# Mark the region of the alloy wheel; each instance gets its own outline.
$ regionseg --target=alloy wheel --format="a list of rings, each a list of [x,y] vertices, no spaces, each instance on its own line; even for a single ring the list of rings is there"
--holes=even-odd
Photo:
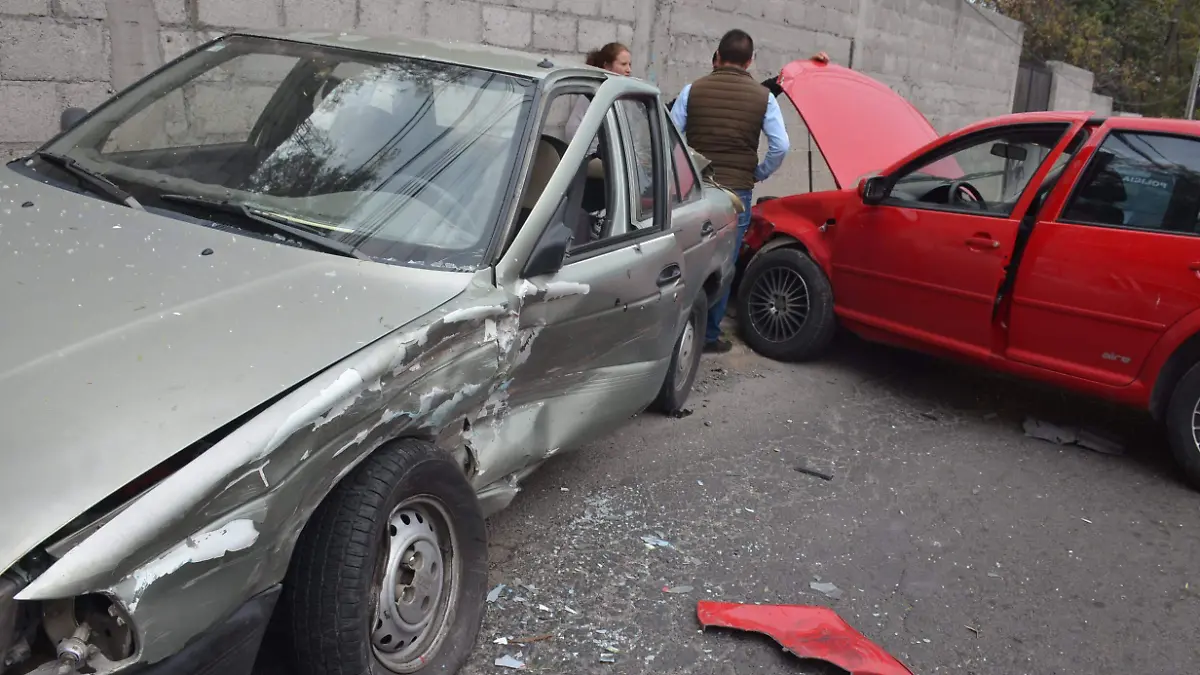
[[[802,329],[807,318],[810,308],[808,287],[803,278],[797,271],[784,266],[775,266],[763,272],[750,292],[747,304],[750,316],[748,317],[754,328],[761,336],[771,342],[781,343],[796,337]]]

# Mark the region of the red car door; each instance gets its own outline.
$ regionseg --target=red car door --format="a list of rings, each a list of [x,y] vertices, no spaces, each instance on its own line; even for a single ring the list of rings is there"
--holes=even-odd
[[[887,196],[876,205],[858,204],[836,222],[831,257],[832,278],[838,314],[841,318],[919,344],[986,358],[993,350],[993,307],[1018,231],[1022,213],[1032,199],[1028,186],[1041,180],[1075,128],[1083,121],[1061,116],[1052,120],[994,126],[950,136],[942,144],[886,174]]]
[[[1113,387],[1135,381],[1148,355],[1167,328],[1200,307],[1200,139],[1193,124],[1172,120],[1138,120],[1115,118],[1103,125],[1084,147],[1072,172],[1078,179],[1060,185],[1047,203],[1030,239],[1013,290],[1007,358]]]

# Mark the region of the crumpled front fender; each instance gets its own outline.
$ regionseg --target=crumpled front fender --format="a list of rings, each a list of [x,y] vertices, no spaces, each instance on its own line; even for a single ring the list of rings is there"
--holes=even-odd
[[[828,275],[835,229],[839,217],[846,212],[847,202],[856,196],[852,191],[844,190],[793,195],[764,201],[754,206],[751,224],[744,241],[744,254],[748,257],[782,244],[776,242],[799,243]]]
[[[134,661],[153,663],[176,652],[207,627],[228,615],[249,597],[283,580],[294,545],[306,521],[332,487],[384,442],[403,435],[437,439],[443,431],[484,410],[491,398],[503,394],[504,377],[528,350],[537,330],[520,328],[519,315],[524,299],[491,287],[482,271],[470,288],[451,303],[359,351],[288,394],[150,490],[73,549],[20,593],[20,600],[46,600],[100,592],[116,599],[130,616],[138,637],[138,654],[118,667]]]

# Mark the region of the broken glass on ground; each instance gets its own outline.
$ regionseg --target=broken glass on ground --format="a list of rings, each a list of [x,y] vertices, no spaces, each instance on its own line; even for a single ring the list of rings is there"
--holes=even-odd
[[[524,669],[526,668],[526,663],[510,655],[504,655],[496,659],[494,663],[498,667],[517,670]]]
[[[842,590],[833,583],[814,581],[810,583],[810,588],[832,599],[837,599],[841,598],[843,594]]]
[[[641,538],[648,548],[652,549],[657,548],[673,548],[671,543],[659,537],[651,535],[643,535]]]

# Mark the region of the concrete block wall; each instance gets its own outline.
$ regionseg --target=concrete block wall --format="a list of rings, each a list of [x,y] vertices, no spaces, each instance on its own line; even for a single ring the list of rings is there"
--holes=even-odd
[[[636,74],[657,83],[670,98],[689,82],[707,72],[718,37],[730,28],[741,27],[755,36],[758,53],[753,72],[760,79],[776,73],[786,62],[825,50],[837,62],[867,72],[892,86],[924,112],[941,132],[977,119],[1010,111],[1023,27],[1018,23],[974,7],[965,0],[0,0],[0,159],[27,152],[56,132],[59,111],[74,104],[89,107],[190,48],[233,28],[340,29],[486,43],[549,54],[558,59],[582,60],[585,51],[615,39],[632,46]],[[794,150],[779,174],[758,191],[762,194],[780,194],[808,188],[807,135],[795,110],[784,104]],[[816,189],[833,185],[819,153],[814,159]]]
[[[1113,97],[1093,93],[1091,96],[1091,103],[1088,109],[1093,111],[1099,116],[1111,116],[1113,108]]]
[[[1090,110],[1093,105],[1093,92],[1094,76],[1092,72],[1060,61],[1048,61],[1047,65],[1052,74],[1050,90],[1049,105],[1049,110]]]
[[[1021,23],[973,6],[963,0],[816,0],[815,2],[782,2],[803,25],[821,25],[820,36],[794,35],[790,52],[785,45],[767,45],[766,60],[760,56],[758,66],[765,76],[791,59],[805,57],[818,50],[826,50],[835,62],[853,67],[883,82],[915,105],[942,134],[980,119],[1011,112],[1024,28]],[[797,115],[788,124],[794,152],[781,170],[759,188],[758,193],[775,195],[807,190],[810,183],[807,165],[809,138]],[[819,153],[814,151],[812,185],[817,190],[832,188],[835,182]]]

